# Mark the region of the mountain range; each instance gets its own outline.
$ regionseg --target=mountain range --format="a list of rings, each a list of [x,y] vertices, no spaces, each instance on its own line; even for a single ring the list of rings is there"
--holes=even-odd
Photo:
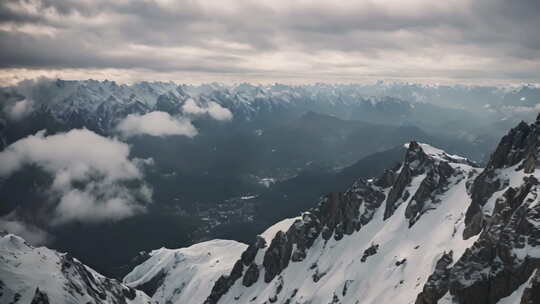
[[[540,118],[530,124],[523,122],[513,128],[502,138],[483,168],[471,160],[414,140],[406,144],[400,164],[389,168],[376,178],[358,179],[344,191],[331,193],[320,198],[316,206],[303,212],[298,216],[279,221],[245,245],[234,241],[214,240],[179,249],[158,249],[140,256],[135,267],[124,278],[122,283],[101,277],[71,257],[40,247],[29,246],[20,238],[10,234],[3,236],[0,243],[1,257],[5,262],[0,265],[2,300],[19,302],[22,297],[39,303],[67,302],[82,303],[91,292],[100,291],[104,283],[114,287],[91,298],[97,303],[120,303],[139,300],[149,301],[140,290],[157,303],[415,303],[513,303],[530,304],[540,302],[540,233],[539,174]],[[45,281],[38,275],[33,275],[37,264],[59,274]],[[74,276],[68,269],[81,269]]]
[[[373,178],[399,160],[403,143],[413,140],[430,143],[450,153],[462,155],[480,163],[485,162],[504,128],[522,118],[530,119],[530,111],[517,112],[493,110],[517,104],[534,109],[535,88],[506,90],[486,89],[482,100],[492,100],[490,108],[479,111],[449,106],[441,101],[442,96],[476,91],[471,88],[447,88],[426,87],[414,87],[414,94],[403,94],[403,85],[378,84],[379,91],[364,85],[253,85],[249,84],[227,85],[218,84],[186,85],[158,82],[142,82],[129,85],[95,80],[78,81],[39,79],[0,89],[0,152],[36,136],[47,138],[68,133],[73,130],[87,130],[105,139],[127,144],[130,161],[145,160],[141,181],[151,189],[151,203],[144,205],[144,211],[128,217],[97,223],[74,221],[52,225],[50,220],[61,200],[50,191],[56,175],[45,171],[43,162],[26,166],[8,176],[0,178],[0,224],[13,221],[38,228],[50,236],[47,245],[57,250],[70,252],[101,273],[118,278],[125,275],[132,257],[140,251],[149,251],[157,246],[180,247],[219,237],[247,242],[274,222],[293,216],[315,205],[318,197],[328,192],[344,190],[356,177]],[[95,250],[93,243],[103,243],[107,250]],[[74,188],[89,186],[79,181]],[[79,242],[82,236],[88,242]]]

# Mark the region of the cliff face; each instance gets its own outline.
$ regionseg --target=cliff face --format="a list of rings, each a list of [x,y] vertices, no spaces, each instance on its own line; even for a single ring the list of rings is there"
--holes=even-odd
[[[447,270],[449,277],[446,281],[439,278],[430,279],[429,284],[449,291],[456,303],[495,303],[511,294],[530,280],[529,285],[523,292],[521,303],[539,303],[537,279],[540,265],[540,205],[538,201],[539,180],[538,161],[540,134],[540,116],[534,124],[521,123],[504,136],[485,169],[475,180],[470,189],[472,201],[466,212],[464,238],[479,237],[472,247],[467,249],[454,266]],[[435,303],[438,297],[426,294],[419,296],[419,303]]]

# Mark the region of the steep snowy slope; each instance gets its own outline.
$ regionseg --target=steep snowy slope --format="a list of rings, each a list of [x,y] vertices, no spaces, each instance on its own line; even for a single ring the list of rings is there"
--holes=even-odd
[[[240,303],[262,303],[266,302],[291,303],[387,303],[399,298],[402,303],[413,303],[438,261],[450,257],[459,258],[467,247],[472,245],[474,238],[464,241],[461,235],[464,228],[464,211],[470,203],[466,188],[467,182],[472,180],[479,170],[464,158],[451,155],[425,144],[413,143],[409,145],[405,161],[397,171],[389,171],[381,179],[374,181],[359,181],[344,194],[332,194],[324,198],[317,209],[305,213],[285,232],[277,232],[273,240],[264,245],[262,240],[248,249],[238,264],[238,274],[232,273],[222,286],[216,284],[208,302],[230,303],[236,300]]]
[[[209,292],[209,288],[222,274],[230,271],[242,252],[246,249],[247,245],[235,241],[223,240],[212,240],[181,249],[169,249],[163,248],[150,252],[150,258],[130,272],[123,280],[126,285],[144,291],[159,303],[203,303]]]
[[[130,288],[113,279],[106,278],[86,266],[68,254],[62,254],[44,247],[31,247],[22,238],[8,233],[0,238],[0,303],[150,303],[151,299],[142,292]]]
[[[244,252],[231,271],[216,282],[205,303],[468,303],[540,303],[540,205],[538,201],[539,175],[540,119],[532,125],[521,124],[504,137],[484,171],[462,157],[451,155],[425,144],[410,143],[403,163],[399,169],[386,171],[380,178],[372,181],[357,181],[347,192],[330,194],[320,202],[319,207],[304,213],[301,218],[295,220],[287,231],[277,231],[270,242],[267,237],[260,237]]]

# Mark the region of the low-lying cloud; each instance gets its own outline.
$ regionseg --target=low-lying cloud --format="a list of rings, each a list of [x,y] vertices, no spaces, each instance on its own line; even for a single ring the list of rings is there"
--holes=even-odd
[[[196,115],[208,115],[212,118],[218,120],[231,120],[233,117],[232,113],[227,108],[223,107],[217,103],[212,101],[208,102],[205,106],[201,106],[196,102],[192,99],[187,99],[182,108],[183,113],[187,114]]]
[[[49,192],[50,201],[45,203],[49,204],[53,215],[51,224],[61,224],[73,221],[86,222],[96,222],[122,219],[144,211],[146,204],[151,202],[152,190],[144,183],[141,168],[145,162],[140,160],[129,158],[130,150],[128,145],[115,139],[106,138],[86,129],[76,129],[68,132],[48,136],[42,131],[13,143],[0,153],[0,177],[7,177],[28,165],[37,166],[54,177]]]
[[[29,115],[33,110],[33,103],[31,100],[25,99],[23,100],[14,102],[10,104],[6,104],[3,109],[6,115],[12,120],[19,120]]]
[[[15,211],[3,217],[0,217],[0,232],[4,231],[23,237],[26,241],[35,246],[37,246],[45,244],[51,240],[51,236],[45,231],[33,225],[24,222],[17,219]]]
[[[165,112],[155,111],[143,115],[135,114],[130,114],[118,124],[116,128],[123,136],[128,137],[139,135],[163,136],[178,135],[182,135],[190,137],[197,135],[197,130],[193,125],[189,119],[180,117],[176,118]]]

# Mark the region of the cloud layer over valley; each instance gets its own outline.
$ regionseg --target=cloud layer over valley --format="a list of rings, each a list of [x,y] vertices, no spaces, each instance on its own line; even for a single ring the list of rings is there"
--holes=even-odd
[[[118,124],[117,129],[123,136],[128,137],[139,135],[163,136],[178,135],[184,135],[190,137],[197,135],[197,131],[191,122],[191,121],[186,118],[180,117],[173,117],[165,112],[155,111],[143,115],[131,114],[125,118]]]
[[[152,190],[144,182],[143,178],[142,167],[145,161],[129,158],[130,150],[128,145],[117,140],[103,137],[85,129],[75,129],[68,132],[48,136],[42,131],[13,143],[0,153],[0,177],[6,178],[15,172],[23,169],[27,166],[34,166],[52,175],[53,179],[48,192],[49,201],[42,204],[50,204],[53,216],[51,223],[55,225],[74,221],[92,223],[103,221],[112,221],[128,217],[144,211],[145,205],[151,202]]]

